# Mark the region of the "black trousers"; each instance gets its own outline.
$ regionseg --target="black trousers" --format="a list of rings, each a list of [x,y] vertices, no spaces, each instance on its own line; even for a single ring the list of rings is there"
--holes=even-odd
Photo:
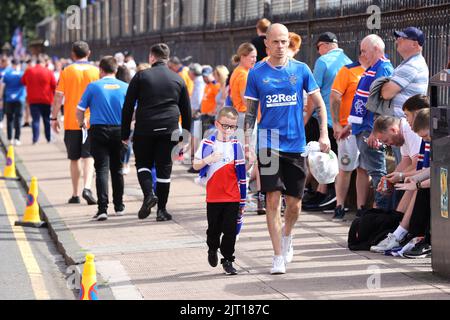
[[[239,211],[239,202],[228,202],[226,203],[207,203],[207,218],[208,222],[207,237],[207,244],[210,251],[215,251],[219,249],[224,258],[229,261],[234,261],[235,257],[233,256],[235,249],[237,222]]]
[[[98,206],[99,210],[106,210],[108,207],[108,170],[111,174],[113,196],[113,202],[116,210],[123,204],[124,180],[121,171],[122,166],[121,159],[126,147],[121,140],[121,126],[96,125],[92,125],[88,132],[91,139],[91,153],[94,159],[94,165],[96,173],[96,185],[98,201]]]
[[[409,232],[413,237],[424,236],[427,243],[431,245],[430,223],[431,216],[430,197],[430,189],[428,188],[418,190],[413,210],[410,221]]]
[[[13,127],[15,131],[14,137],[16,140],[20,140],[21,132],[21,123],[23,112],[23,102],[5,102],[5,111],[7,119],[7,136],[8,140],[12,140],[13,136]]]
[[[145,136],[133,135],[133,146],[136,162],[137,174],[140,185],[145,198],[146,197],[153,193],[153,181],[151,173],[151,168],[155,165],[157,182],[156,187],[156,194],[158,198],[158,209],[165,209],[167,204],[170,187],[170,180],[172,169],[172,157],[179,154],[174,147],[178,144],[178,138],[175,142],[171,140],[171,134],[163,134],[161,135]]]

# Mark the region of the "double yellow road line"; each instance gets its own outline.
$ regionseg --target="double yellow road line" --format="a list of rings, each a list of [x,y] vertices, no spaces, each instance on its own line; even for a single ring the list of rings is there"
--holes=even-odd
[[[9,223],[13,232],[13,234],[17,244],[30,279],[35,298],[38,300],[47,300],[51,298],[46,288],[44,278],[41,270],[37,262],[27,238],[24,228],[19,226],[15,226],[15,221],[20,220],[13,202],[9,191],[4,180],[0,180],[0,194],[4,204]]]

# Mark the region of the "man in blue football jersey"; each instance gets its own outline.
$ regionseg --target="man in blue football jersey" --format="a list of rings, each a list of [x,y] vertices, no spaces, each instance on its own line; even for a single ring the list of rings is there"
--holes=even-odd
[[[128,84],[115,78],[118,68],[118,64],[115,58],[111,56],[104,56],[100,62],[99,66],[101,79],[90,83],[87,87],[78,105],[76,114],[80,128],[86,130],[85,111],[90,108],[90,124],[89,133],[91,141],[91,153],[94,159],[94,165],[96,173],[96,182],[98,211],[92,220],[103,221],[108,219],[108,172],[110,172],[112,184],[114,208],[116,215],[123,215],[125,208],[123,201],[124,185],[123,175],[121,174],[122,164],[121,160],[124,152],[126,152],[127,145],[122,143],[121,134],[122,109],[128,88]]]
[[[320,136],[319,143],[323,152],[328,152],[330,148],[330,141],[328,136],[326,107],[312,73],[307,64],[287,58],[289,39],[288,30],[283,24],[272,24],[268,31],[265,43],[270,52],[270,57],[268,61],[260,63],[249,71],[245,96],[247,100],[247,111],[245,119],[246,154],[250,149],[249,143],[257,116],[258,104],[261,109],[261,117],[258,127],[258,161],[260,169],[261,185],[261,191],[267,193],[266,200],[267,224],[274,252],[271,274],[281,274],[286,272],[286,263],[292,261],[293,255],[292,237],[291,232],[298,218],[301,207],[301,201],[305,184],[306,170],[305,160],[300,154],[305,151],[306,146],[303,113],[303,89],[310,95],[318,109],[320,128]],[[280,200],[282,192],[286,197],[286,209],[284,214],[285,224],[281,227]]]

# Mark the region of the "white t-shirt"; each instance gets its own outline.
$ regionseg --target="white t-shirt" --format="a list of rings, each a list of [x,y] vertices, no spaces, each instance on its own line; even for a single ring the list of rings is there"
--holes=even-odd
[[[412,159],[415,157],[417,157],[420,151],[421,142],[421,138],[413,131],[408,123],[404,117],[400,121],[400,129],[406,142],[400,148],[401,153],[403,157],[408,157]]]

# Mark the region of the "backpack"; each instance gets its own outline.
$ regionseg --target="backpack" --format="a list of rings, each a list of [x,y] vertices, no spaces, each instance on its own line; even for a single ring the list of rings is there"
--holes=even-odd
[[[348,233],[348,248],[355,251],[362,250],[369,251],[371,246],[376,245],[386,237],[388,233],[395,231],[399,224],[404,214],[396,211],[384,211],[386,210],[372,208],[364,211],[360,217],[356,218],[352,223]]]

